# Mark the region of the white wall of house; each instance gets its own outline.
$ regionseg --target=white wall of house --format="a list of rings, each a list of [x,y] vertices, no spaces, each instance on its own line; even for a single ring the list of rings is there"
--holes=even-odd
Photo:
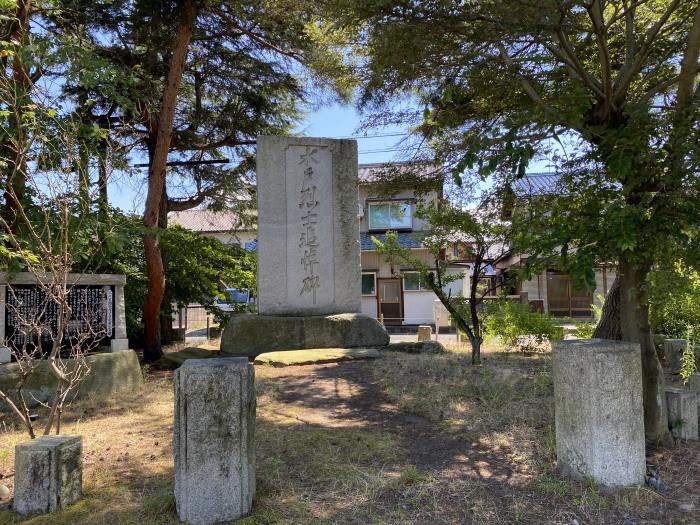
[[[434,301],[438,297],[431,291],[404,291],[404,324],[411,324],[409,325],[433,323],[433,307]]]
[[[361,299],[361,313],[374,318],[378,318],[377,305],[377,301],[376,296],[367,296],[363,295]]]

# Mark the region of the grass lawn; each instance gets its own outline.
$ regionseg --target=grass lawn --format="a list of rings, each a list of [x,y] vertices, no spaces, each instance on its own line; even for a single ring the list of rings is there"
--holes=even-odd
[[[592,483],[562,480],[555,471],[552,391],[549,355],[506,354],[487,346],[483,367],[471,367],[467,355],[455,350],[443,355],[386,354],[369,361],[287,367],[256,366],[257,412],[257,493],[252,515],[236,522],[243,525],[361,523],[389,524],[476,523],[622,524],[626,518],[636,523],[692,524],[700,511],[700,445],[693,443],[653,452],[650,459],[658,465],[665,487],[660,493],[645,487],[606,494]],[[146,525],[178,523],[172,491],[172,380],[170,372],[151,372],[141,393],[117,398],[76,403],[69,408],[64,433],[84,436],[84,499],[59,513],[24,520],[8,510],[0,510],[0,523],[55,524],[131,524]],[[13,446],[25,436],[7,427],[0,435],[0,481],[12,488]]]

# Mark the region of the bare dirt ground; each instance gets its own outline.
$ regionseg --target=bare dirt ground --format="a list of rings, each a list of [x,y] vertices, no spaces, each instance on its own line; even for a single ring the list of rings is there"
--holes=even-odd
[[[575,482],[557,476],[555,460],[549,357],[488,352],[482,367],[471,367],[465,354],[451,353],[436,355],[414,355],[389,353],[376,360],[279,368],[256,366],[257,414],[257,493],[252,515],[236,522],[240,525],[286,524],[626,524],[697,524],[700,507],[700,445],[696,442],[651,452],[650,460],[658,466],[663,484],[661,491],[643,487],[606,494],[590,482]],[[64,433],[84,436],[84,499],[53,515],[25,519],[0,509],[0,523],[59,524],[178,524],[172,493],[172,373],[151,371],[142,392],[110,399],[80,402],[70,406]],[[0,435],[0,482],[12,487],[13,447],[25,436],[8,427]]]
[[[275,396],[278,414],[291,415],[304,424],[327,428],[369,428],[400,436],[406,448],[405,462],[426,474],[431,495],[438,502],[439,514],[423,514],[422,509],[416,509],[415,523],[622,523],[650,524],[697,523],[700,510],[700,446],[685,443],[673,449],[652,452],[649,459],[660,466],[665,486],[661,492],[646,489],[613,495],[597,491],[592,484],[580,484],[558,479],[553,471],[536,479],[527,463],[514,458],[508,447],[469,442],[425,417],[402,410],[385,392],[381,381],[377,379],[373,363],[361,362],[271,369],[265,372],[265,377],[279,385]],[[470,506],[465,500],[465,493],[449,488],[458,486],[477,496]],[[441,407],[437,405],[433,407],[439,421]],[[393,502],[400,505],[400,499]]]

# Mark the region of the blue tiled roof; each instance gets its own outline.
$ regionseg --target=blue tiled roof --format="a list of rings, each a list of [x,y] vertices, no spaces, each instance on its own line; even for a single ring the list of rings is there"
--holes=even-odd
[[[422,240],[425,236],[425,233],[421,232],[398,232],[398,241],[400,245],[405,248],[423,248]],[[376,246],[372,241],[372,237],[376,237],[380,242],[385,242],[386,234],[370,233],[361,233],[360,236],[361,251],[372,251],[376,250]]]
[[[512,186],[516,195],[523,197],[534,196],[538,196],[550,194],[555,194],[560,192],[558,186],[560,182],[560,176],[555,173],[530,173],[519,179],[514,180]]]

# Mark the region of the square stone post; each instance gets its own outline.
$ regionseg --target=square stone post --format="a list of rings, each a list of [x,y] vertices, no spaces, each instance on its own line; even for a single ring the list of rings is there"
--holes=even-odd
[[[5,325],[6,309],[5,303],[6,299],[6,285],[2,284],[0,287],[0,365],[11,361],[11,350],[5,346],[5,333],[6,327]]]
[[[173,443],[175,470],[175,491],[177,514],[182,521],[196,525],[205,525],[236,520],[250,512],[255,491],[255,450],[254,446],[255,410],[254,368],[247,358],[189,359],[175,372],[175,414]]]
[[[644,484],[646,470],[642,392],[641,352],[639,344],[617,341],[593,339],[581,340],[554,341],[553,369],[557,462],[562,473],[578,479],[589,476],[602,485],[609,487],[619,487]]]
[[[664,354],[667,365],[673,370],[679,369],[681,365],[681,356],[686,347],[687,343],[686,339],[666,339],[664,342]]]
[[[15,452],[15,485],[14,508],[19,514],[46,513],[56,511],[78,500],[82,495],[82,444],[80,436],[42,436],[36,439],[16,445]]]
[[[112,352],[124,350],[128,350],[128,340],[126,326],[124,288],[124,284],[116,284],[114,288],[114,316],[114,337],[111,341],[110,349]]]
[[[692,440],[698,440],[698,401],[697,394],[693,391],[675,387],[666,387],[666,397],[668,413],[668,420],[674,437],[681,439]]]

